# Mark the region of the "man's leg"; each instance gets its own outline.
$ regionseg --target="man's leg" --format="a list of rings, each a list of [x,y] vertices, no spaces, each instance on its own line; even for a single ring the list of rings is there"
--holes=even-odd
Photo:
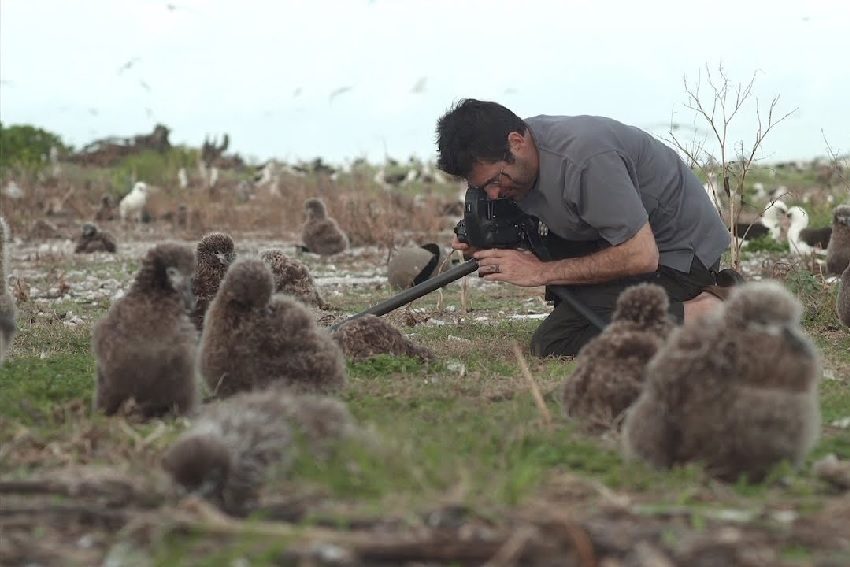
[[[551,355],[562,356],[573,356],[600,331],[566,302],[559,301],[549,316],[543,321],[533,335],[531,342],[531,352],[537,356],[543,357]],[[652,273],[642,277],[629,278],[601,284],[582,286],[571,286],[567,288],[575,298],[602,319],[605,324],[609,323],[616,305],[617,299],[625,288],[644,282],[657,282],[658,273]]]
[[[722,300],[715,296],[706,292],[702,292],[696,297],[690,300],[683,302],[683,307],[684,311],[683,315],[684,323],[690,323],[698,320],[704,316],[710,314],[722,305]]]
[[[698,258],[694,256],[689,273],[680,272],[669,267],[663,266],[659,269],[659,283],[667,292],[671,305],[671,313],[676,323],[690,323],[714,311],[722,305],[722,300],[714,294],[704,291],[707,287],[716,288],[715,273],[719,264],[719,260],[711,269],[705,267]]]
[[[694,320],[717,308],[721,300],[701,290],[716,283],[713,274],[695,256],[689,273],[682,272],[663,266],[657,272],[607,283],[587,286],[572,286],[568,288],[575,297],[593,311],[607,324],[610,320],[620,293],[628,287],[642,283],[654,283],[664,288],[670,301],[669,311],[671,318],[678,323]],[[600,331],[565,302],[560,302],[534,333],[531,343],[532,354],[543,357],[551,355],[573,356]]]

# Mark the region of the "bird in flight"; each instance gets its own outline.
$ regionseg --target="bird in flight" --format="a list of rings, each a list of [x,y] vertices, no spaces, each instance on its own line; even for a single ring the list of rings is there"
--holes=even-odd
[[[117,74],[121,74],[125,71],[130,69],[141,59],[137,57],[134,57],[126,62],[118,69]]]
[[[427,81],[427,77],[421,77],[413,86],[410,93],[416,94],[420,94],[424,92],[426,87]]]
[[[354,87],[350,86],[344,86],[334,89],[329,95],[329,103],[332,103],[334,99],[338,96],[350,91]]]

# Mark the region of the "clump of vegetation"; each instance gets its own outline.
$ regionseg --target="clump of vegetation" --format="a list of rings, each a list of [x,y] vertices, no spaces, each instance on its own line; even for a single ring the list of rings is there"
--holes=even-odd
[[[0,121],[0,177],[5,176],[10,169],[22,170],[28,173],[36,173],[47,164],[51,149],[55,147],[61,156],[70,150],[62,141],[60,136],[47,130],[29,125],[20,125],[4,126]]]
[[[183,146],[173,147],[165,152],[160,152],[153,150],[146,150],[140,153],[124,157],[116,167],[112,168],[112,186],[116,188],[119,195],[126,193],[132,186],[135,181],[141,180],[154,185],[165,188],[173,187],[176,183],[180,168],[194,169],[198,161],[199,154],[198,150]]]
[[[835,308],[835,295],[834,286],[827,283],[822,278],[805,269],[799,268],[791,271],[785,281],[786,286],[798,297],[804,307],[804,323],[806,327],[821,330],[839,327]]]
[[[767,235],[763,235],[758,238],[748,241],[747,246],[744,250],[746,252],[789,252],[789,247],[787,240],[778,241]]]

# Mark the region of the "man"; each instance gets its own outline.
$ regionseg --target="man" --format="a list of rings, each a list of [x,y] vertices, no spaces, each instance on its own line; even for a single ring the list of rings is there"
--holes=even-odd
[[[640,282],[652,282],[664,287],[669,296],[671,316],[679,322],[693,320],[719,306],[715,276],[722,253],[731,243],[728,231],[697,178],[673,150],[643,131],[608,118],[585,116],[538,116],[522,120],[510,110],[494,102],[465,99],[453,106],[437,123],[438,167],[447,173],[465,178],[471,186],[482,188],[490,198],[512,198],[525,213],[537,217],[548,229],[547,245],[554,260],[544,262],[525,250],[475,250],[455,239],[452,246],[474,256],[480,263],[479,275],[490,281],[502,281],[521,286],[568,286],[573,296],[608,323],[621,290]],[[535,332],[531,350],[538,355],[573,355],[599,331],[565,302],[556,302],[554,310]]]

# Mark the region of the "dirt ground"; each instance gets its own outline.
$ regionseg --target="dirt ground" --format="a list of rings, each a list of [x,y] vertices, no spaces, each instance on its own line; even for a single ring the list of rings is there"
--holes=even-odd
[[[12,288],[18,299],[20,332],[11,359],[0,372],[6,386],[36,370],[80,378],[82,384],[35,399],[17,399],[21,414],[0,417],[0,564],[9,565],[560,565],[593,566],[850,565],[850,496],[848,486],[819,479],[808,470],[780,475],[756,487],[726,485],[689,470],[644,480],[610,482],[591,467],[555,465],[514,503],[456,500],[448,490],[429,504],[396,503],[390,494],[376,504],[287,480],[263,497],[261,510],[250,519],[230,518],[196,498],[180,498],[158,467],[160,454],[186,422],[172,419],[143,424],[130,417],[107,418],[92,414],[85,380],[93,366],[86,356],[91,326],[128,287],[142,253],[156,241],[179,236],[148,227],[126,231],[115,224],[120,243],[118,254],[75,255],[70,240],[16,240],[11,248]],[[483,386],[468,396],[483,408],[527,391],[507,345],[487,350],[491,329],[509,320],[526,330],[550,311],[539,288],[521,289],[469,277],[391,314],[388,319],[414,339],[421,340],[449,361],[435,370],[414,370],[412,378],[396,368],[373,380],[400,380],[395,386],[359,380],[345,399],[388,396],[408,380],[434,380],[455,391],[473,387],[462,382],[481,378]],[[301,254],[331,309],[316,316],[325,324],[338,321],[391,295],[386,283],[386,251],[377,247],[358,247],[333,259]],[[850,332],[818,317],[817,306],[807,325],[824,353],[829,411],[822,435],[826,442],[815,456],[831,452],[850,459],[850,355]],[[746,278],[783,277],[800,266],[801,260],[767,253],[750,255],[743,264]],[[234,234],[239,256],[253,255],[272,246],[296,256],[296,235]],[[555,413],[554,392],[570,362],[529,361]],[[516,381],[500,382],[478,360],[489,356],[508,366]],[[590,460],[611,454],[616,440],[578,438],[591,448]],[[665,481],[675,484],[676,499],[665,497]],[[464,312],[460,294],[465,293],[472,311]],[[834,285],[816,277],[817,285]]]

